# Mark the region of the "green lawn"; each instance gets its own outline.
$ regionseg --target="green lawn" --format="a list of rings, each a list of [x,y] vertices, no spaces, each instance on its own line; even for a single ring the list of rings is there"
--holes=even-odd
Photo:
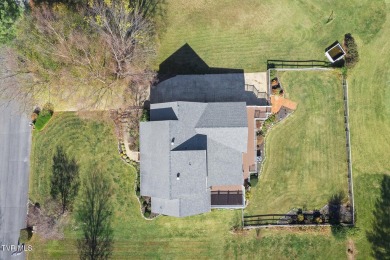
[[[187,0],[166,1],[165,9],[166,13],[165,24],[160,25],[160,46],[156,66],[187,42],[195,51],[210,67],[237,68],[252,71],[266,70],[266,59],[316,59],[325,60],[324,49],[336,40],[342,40],[345,33],[349,32],[358,37],[365,43],[371,42],[385,22],[384,2],[375,0],[353,1],[324,1],[320,0],[302,1],[294,1],[284,0],[278,1],[266,0],[262,1],[254,0],[237,1],[231,0],[221,1]],[[326,23],[333,10],[334,11],[332,22]]]
[[[294,208],[320,209],[326,204],[331,196],[341,191],[346,195],[348,194],[347,171],[344,122],[343,112],[343,97],[340,77],[334,71],[328,72],[320,71],[308,72],[277,72],[288,97],[298,103],[298,108],[290,117],[275,126],[266,137],[266,161],[258,183],[252,191],[252,198],[246,212],[247,214],[285,213]]]
[[[51,119],[52,115],[53,114],[48,113],[46,114],[42,116],[43,115],[38,115],[38,117],[35,123],[35,129],[39,131],[43,129],[44,127],[48,122]]]
[[[344,34],[350,32],[357,40],[360,53],[360,62],[349,74],[351,134],[357,220],[357,230],[346,238],[332,235],[331,229],[303,230],[262,230],[258,238],[255,231],[239,235],[230,233],[229,229],[240,215],[240,211],[214,211],[204,215],[180,219],[160,217],[152,221],[142,220],[133,188],[135,175],[132,169],[121,162],[117,154],[115,140],[111,126],[81,120],[71,113],[56,114],[42,132],[34,133],[33,146],[30,197],[36,202],[48,196],[48,177],[50,173],[51,157],[57,144],[63,144],[67,151],[75,154],[80,161],[82,174],[87,165],[100,161],[107,166],[107,174],[111,175],[116,185],[115,194],[116,215],[115,230],[115,259],[130,259],[161,258],[166,259],[195,258],[294,259],[346,259],[347,240],[351,239],[357,247],[357,259],[370,259],[371,248],[365,233],[372,229],[374,202],[380,194],[380,184],[383,174],[389,174],[388,156],[390,149],[390,92],[388,88],[390,65],[388,61],[390,54],[390,31],[389,8],[384,1],[273,1],[200,1],[171,0],[166,3],[165,25],[160,25],[160,49],[156,66],[186,42],[212,67],[241,68],[247,71],[265,70],[266,59],[324,59],[323,49],[335,40],[341,40]],[[40,242],[34,237],[34,250],[29,259],[77,258],[74,243],[78,233],[70,226],[63,241]],[[295,81],[296,77],[308,82],[304,74],[290,72],[282,76],[291,98],[303,99],[302,93],[291,90],[307,87]],[[296,122],[302,105],[309,105],[315,101],[308,93],[306,100],[301,101],[295,118],[290,118],[270,132],[267,149],[280,143],[274,132],[283,131],[283,126]],[[324,79],[319,75],[311,77],[316,85],[332,86],[333,77]],[[306,203],[320,204],[324,188],[318,196]],[[325,24],[333,9],[335,20]],[[322,102],[318,100],[312,105],[316,106]],[[272,185],[285,185],[280,181]],[[309,166],[318,167],[310,161]],[[326,129],[333,132],[338,129]],[[338,183],[336,187],[345,187]]]
[[[105,166],[106,175],[112,176],[115,192],[114,196],[115,214],[114,230],[115,244],[114,259],[177,258],[191,258],[195,255],[199,258],[228,258],[237,257],[243,254],[251,258],[256,257],[266,258],[275,253],[278,258],[285,258],[291,255],[312,258],[316,256],[316,251],[307,251],[308,245],[319,250],[325,241],[329,246],[327,252],[336,251],[343,255],[344,243],[335,239],[328,230],[321,230],[307,234],[303,232],[297,233],[274,233],[267,231],[261,233],[262,239],[253,239],[257,234],[253,231],[242,235],[232,234],[229,229],[241,219],[241,212],[229,210],[216,210],[206,214],[180,219],[169,217],[159,217],[153,221],[149,221],[142,218],[134,190],[135,174],[132,168],[121,161],[118,154],[113,131],[111,124],[104,124],[91,120],[80,119],[74,112],[57,113],[42,132],[34,132],[33,138],[32,171],[30,179],[30,200],[41,202],[45,208],[44,200],[49,197],[50,188],[49,184],[51,169],[52,158],[56,145],[62,145],[69,154],[76,157],[80,165],[81,175],[85,174],[85,170],[89,167],[98,164]],[[34,249],[28,259],[77,259],[77,250],[75,246],[75,242],[79,234],[72,220],[65,231],[65,239],[60,241],[56,240],[43,242],[36,235],[31,242]],[[275,251],[281,245],[285,245],[285,249],[281,251]],[[329,258],[332,253],[325,253]],[[319,239],[312,241],[313,236]]]
[[[116,141],[111,127],[91,120],[82,120],[73,113],[63,113],[59,112],[54,114],[51,120],[41,132],[34,131],[33,136],[31,160],[30,195],[30,199],[43,203],[50,193],[50,177],[52,168],[52,159],[57,146],[63,146],[69,156],[74,156],[80,166],[80,176],[84,175],[89,166],[99,164],[105,169],[109,169],[113,180],[119,183],[129,180],[125,178],[133,171],[128,168],[119,160],[117,160],[119,156],[113,152],[116,148]]]

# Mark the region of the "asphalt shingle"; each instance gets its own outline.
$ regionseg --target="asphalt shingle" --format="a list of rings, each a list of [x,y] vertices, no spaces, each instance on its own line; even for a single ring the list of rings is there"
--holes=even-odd
[[[141,123],[140,131],[141,175],[141,196],[152,196],[152,212],[179,217],[192,215],[210,211],[211,207],[211,200],[210,187],[216,185],[243,185],[242,160],[242,153],[246,151],[247,141],[247,118],[245,102],[219,103],[171,102],[170,103],[156,104],[151,104],[151,121]]]

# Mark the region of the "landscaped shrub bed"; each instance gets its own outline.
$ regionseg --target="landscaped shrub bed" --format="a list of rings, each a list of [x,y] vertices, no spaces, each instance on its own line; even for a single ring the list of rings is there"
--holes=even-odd
[[[42,130],[49,120],[51,119],[52,115],[50,114],[47,114],[43,115],[39,115],[35,123],[35,128],[38,130]]]
[[[350,33],[344,35],[344,47],[346,51],[345,60],[347,69],[348,68],[350,68],[354,67],[359,60],[359,54],[357,49],[357,45],[355,41],[355,40]]]
[[[19,243],[22,244],[26,243],[31,239],[32,235],[32,229],[30,228],[20,229]]]
[[[50,103],[46,103],[41,111],[35,111],[34,112],[32,118],[34,121],[35,118],[35,122],[33,121],[35,128],[36,129],[39,131],[43,129],[46,124],[48,123],[52,116],[54,112],[54,106]],[[37,112],[38,112],[38,114],[36,117]]]
[[[276,122],[276,118],[275,114],[273,114],[269,116],[264,122],[262,128],[260,132],[261,135],[264,136],[266,135],[268,129]]]
[[[126,153],[126,151],[125,144],[123,143],[119,143],[118,146],[118,150],[120,154],[122,160],[128,164],[132,163],[131,162],[131,160]]]

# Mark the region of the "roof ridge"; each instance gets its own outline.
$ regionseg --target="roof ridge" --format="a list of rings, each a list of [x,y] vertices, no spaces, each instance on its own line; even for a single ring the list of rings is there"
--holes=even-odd
[[[194,129],[196,129],[200,120],[201,120],[204,114],[206,113],[207,109],[208,108],[210,103],[205,103],[206,105],[204,108],[203,112],[202,113],[199,117],[196,123],[195,124]]]
[[[171,160],[171,149],[170,145],[171,145],[170,143],[168,144],[170,148],[168,153],[169,169],[168,181],[169,183],[169,198],[171,201],[172,197],[172,177]],[[171,121],[169,121],[169,125],[168,128],[169,128],[168,132],[169,137],[170,139],[171,138],[170,133],[171,125]],[[169,138],[168,140],[166,141],[170,142]]]
[[[235,128],[248,128],[245,126],[202,126],[200,127],[195,127],[195,129],[211,128],[228,128],[226,129]]]
[[[237,152],[242,153],[243,153],[243,152],[234,147],[231,147],[226,145],[215,139],[211,137],[207,136],[208,139],[210,139],[215,142],[224,147],[224,148],[231,149]]]

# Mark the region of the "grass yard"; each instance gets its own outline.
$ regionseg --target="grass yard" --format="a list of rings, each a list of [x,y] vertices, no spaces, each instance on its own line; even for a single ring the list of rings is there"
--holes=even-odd
[[[280,258],[285,258],[291,256],[304,256],[308,258],[315,258],[317,250],[322,250],[326,242],[326,250],[325,255],[330,258],[334,251],[340,256],[344,255],[344,242],[338,240],[332,236],[330,230],[319,229],[308,234],[304,232],[276,232],[263,231],[258,238],[255,231],[242,234],[234,234],[230,232],[232,226],[239,222],[241,218],[241,211],[225,210],[215,210],[210,213],[181,219],[170,217],[159,217],[153,221],[149,221],[142,218],[134,190],[135,176],[133,169],[121,161],[118,154],[111,124],[102,124],[90,119],[86,120],[78,117],[75,113],[69,112],[56,114],[42,132],[34,132],[33,139],[32,170],[30,181],[30,198],[34,201],[45,201],[49,196],[50,189],[49,184],[51,169],[52,158],[56,145],[63,145],[66,151],[77,158],[81,168],[80,174],[84,175],[87,168],[99,164],[105,166],[105,172],[112,177],[115,192],[114,199],[115,212],[114,233],[115,238],[114,259],[135,259],[156,258],[171,259],[182,258],[186,259],[196,257],[201,259],[218,258],[235,258],[243,255],[250,258],[262,257],[267,260],[271,255]],[[28,255],[28,259],[78,259],[75,243],[79,235],[77,227],[71,218],[65,232],[65,239],[61,240],[43,241],[35,235],[31,242],[34,250]],[[312,242],[313,236],[319,238]],[[308,251],[308,247],[317,249]],[[284,250],[278,250],[282,245]]]
[[[40,115],[38,115],[38,117],[35,123],[35,129],[39,131],[43,129],[44,127],[48,122],[51,118],[53,116],[49,113],[46,114],[42,116]]]
[[[181,219],[163,217],[150,221],[142,220],[133,188],[135,174],[118,158],[112,127],[79,119],[73,113],[56,114],[41,133],[34,133],[31,166],[30,197],[35,201],[42,200],[47,197],[51,160],[56,144],[63,144],[67,151],[72,152],[79,157],[82,173],[87,166],[99,161],[109,166],[107,172],[112,176],[116,186],[115,198],[116,210],[114,259],[134,259],[157,258],[167,259],[190,258],[297,259],[347,259],[347,243],[354,243],[356,259],[371,259],[371,245],[365,232],[372,230],[373,213],[376,199],[381,195],[380,191],[382,176],[390,173],[388,158],[390,147],[390,92],[388,86],[390,79],[390,44],[389,40],[390,34],[389,5],[380,0],[350,1],[257,1],[253,0],[241,1],[172,0],[166,2],[165,24],[160,24],[160,47],[156,66],[186,42],[212,67],[241,68],[247,71],[264,71],[267,59],[324,59],[324,48],[337,39],[341,40],[345,33],[351,33],[357,40],[361,60],[354,69],[348,72],[352,150],[357,218],[357,228],[343,236],[332,235],[331,229],[299,230],[262,230],[258,235],[255,230],[242,234],[229,233],[230,227],[239,219],[240,211],[215,211],[204,215]],[[29,259],[77,259],[75,240],[78,234],[71,226],[66,231],[65,239],[61,241],[40,242],[35,236],[33,252],[28,255]],[[308,94],[305,101],[302,93],[292,90],[308,86],[299,84],[306,81],[306,77],[290,73],[281,76],[292,99],[300,98],[299,111],[301,106],[313,102]],[[297,111],[294,118],[290,118],[271,131],[266,147],[280,144],[274,132],[282,131],[285,126],[299,120]],[[337,79],[311,76],[315,85],[333,86],[332,81]],[[335,19],[325,24],[333,9]],[[285,203],[287,210],[291,207],[291,203]],[[311,162],[308,166],[319,167]],[[321,200],[321,195],[312,199]],[[323,202],[312,201],[313,205]],[[336,170],[338,163],[331,167]],[[302,79],[295,82],[295,77]],[[311,180],[318,184],[319,180]],[[319,100],[314,105],[323,102]]]
[[[120,160],[117,160],[119,155],[114,152],[116,148],[116,141],[113,132],[112,127],[90,120],[82,120],[73,113],[63,113],[59,112],[54,114],[51,120],[41,132],[35,131],[33,133],[31,170],[32,174],[30,178],[30,199],[43,203],[50,193],[50,177],[52,169],[52,159],[57,146],[63,146],[66,153],[70,156],[74,156],[80,166],[80,177],[84,175],[88,168],[99,163],[105,169],[109,169],[113,180],[118,182],[127,180],[125,177],[131,173],[131,169],[127,168]]]
[[[252,215],[270,213],[286,213],[293,208],[319,209],[326,205],[331,196],[341,191],[347,196],[348,192],[344,121],[343,98],[341,80],[338,74],[334,71],[329,72],[321,71],[304,72],[300,71],[277,72],[286,94],[290,99],[298,103],[298,108],[290,117],[276,125],[269,133],[266,138],[266,159],[263,170],[258,183],[252,191],[252,198],[246,212]]]
[[[302,1],[293,1],[285,0],[277,1],[267,0],[263,1],[253,0],[238,1],[176,0],[165,2],[165,23],[160,25],[160,48],[155,67],[187,42],[209,66],[224,68],[236,68],[243,69],[248,72],[259,71],[266,71],[266,59],[297,59],[301,60],[312,59],[326,60],[324,53],[324,49],[336,40],[342,40],[344,34],[350,32],[354,35],[360,37],[361,42],[368,43],[373,40],[384,23],[386,14],[383,1],[376,0],[350,1],[324,1],[320,0]],[[327,23],[333,10],[333,20]]]

